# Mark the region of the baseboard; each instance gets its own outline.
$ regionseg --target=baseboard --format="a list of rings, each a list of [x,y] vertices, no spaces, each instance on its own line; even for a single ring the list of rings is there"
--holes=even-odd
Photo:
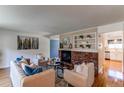
[[[9,67],[0,67],[0,70],[7,69],[11,68]]]
[[[121,60],[114,60],[110,59],[110,61],[122,62]]]

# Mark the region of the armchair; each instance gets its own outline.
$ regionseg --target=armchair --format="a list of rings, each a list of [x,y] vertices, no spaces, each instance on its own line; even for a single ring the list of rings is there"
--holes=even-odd
[[[65,69],[64,72],[64,80],[73,86],[78,87],[89,87],[93,85],[94,81],[94,64],[93,63],[89,63],[86,65],[88,69],[83,68],[84,71],[82,71],[82,74],[75,72],[72,70]],[[88,71],[85,71],[86,70]]]

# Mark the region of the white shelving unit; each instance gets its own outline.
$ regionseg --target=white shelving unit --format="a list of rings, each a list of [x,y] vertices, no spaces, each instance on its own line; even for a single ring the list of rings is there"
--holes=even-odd
[[[97,29],[93,28],[94,29],[88,29],[77,31],[71,33],[67,33],[60,35],[60,44],[61,46],[59,50],[64,50],[75,51],[90,52],[98,52],[97,47],[97,37],[98,39],[97,34]],[[71,44],[71,48],[69,47]]]
[[[81,33],[73,36],[73,48],[83,50],[96,50],[96,32],[91,32],[89,33]]]

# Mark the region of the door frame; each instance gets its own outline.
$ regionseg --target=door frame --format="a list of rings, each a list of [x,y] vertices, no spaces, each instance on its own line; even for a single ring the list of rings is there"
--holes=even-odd
[[[99,65],[98,66],[99,66],[99,73],[102,73],[103,70],[103,66],[102,65],[103,65],[104,59],[103,58],[105,58],[105,57],[102,57],[102,55],[105,56],[104,54],[103,44],[104,44],[102,40],[102,44],[99,43],[100,42],[100,39],[99,38],[100,38],[99,36],[102,36],[102,39],[103,39],[103,34],[105,34],[105,33],[109,33],[109,32],[117,32],[117,31],[102,32],[100,33],[98,32],[98,37],[97,38],[98,38],[98,62],[99,62]],[[123,32],[123,41],[122,41],[123,43],[122,43],[122,48],[123,48],[122,71],[124,73],[124,26],[123,26],[123,29],[122,32]],[[101,50],[102,50],[102,53],[101,53]],[[101,58],[103,59],[101,60]],[[102,49],[101,48],[102,47]],[[101,55],[101,54],[103,54]],[[101,64],[102,63],[102,64]]]

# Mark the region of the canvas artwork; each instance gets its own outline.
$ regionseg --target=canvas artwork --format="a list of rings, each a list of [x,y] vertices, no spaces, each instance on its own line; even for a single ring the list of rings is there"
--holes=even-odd
[[[20,50],[33,49],[39,49],[39,38],[35,37],[21,36],[17,36],[17,49]]]

